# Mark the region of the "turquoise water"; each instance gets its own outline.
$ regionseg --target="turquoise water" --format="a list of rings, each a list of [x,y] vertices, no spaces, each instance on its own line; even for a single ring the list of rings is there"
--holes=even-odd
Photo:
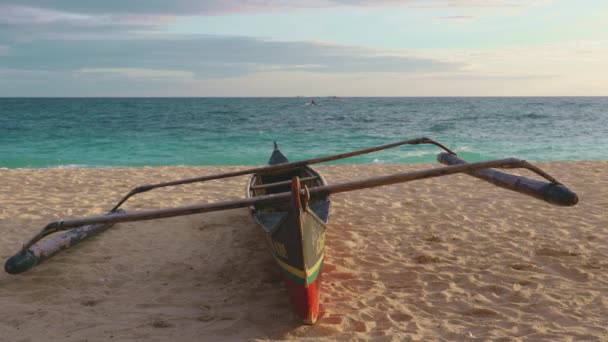
[[[307,105],[309,98],[0,98],[0,167],[12,168],[83,167],[182,165],[258,165],[267,162],[274,140],[278,141],[282,151],[293,161],[353,150],[423,136],[433,138],[453,149],[469,162],[508,157],[516,157],[534,161],[577,160],[608,160],[608,98],[556,97],[550,98],[315,98],[316,106]],[[340,161],[344,163],[410,163],[433,162],[438,151],[436,147],[404,146],[393,149]]]

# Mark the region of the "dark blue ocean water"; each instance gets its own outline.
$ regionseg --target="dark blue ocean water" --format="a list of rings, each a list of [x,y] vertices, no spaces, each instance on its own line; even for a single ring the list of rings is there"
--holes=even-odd
[[[17,168],[189,165],[258,165],[266,162],[275,139],[283,151],[292,161],[337,153],[423,136],[431,137],[447,145],[469,161],[489,160],[494,158],[515,157],[536,161],[573,160],[608,160],[608,97],[554,97],[550,98],[315,98],[316,106],[307,105],[309,99],[295,98],[0,98],[0,167]],[[393,149],[341,161],[345,163],[408,163],[435,162],[436,147],[404,146]]]

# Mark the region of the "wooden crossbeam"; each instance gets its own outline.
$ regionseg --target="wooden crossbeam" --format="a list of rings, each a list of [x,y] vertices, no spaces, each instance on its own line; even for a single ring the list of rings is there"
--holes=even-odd
[[[252,186],[250,188],[254,190],[267,188],[280,186],[289,185],[291,184],[291,180],[286,180],[288,181],[283,181],[272,183],[265,184]],[[318,176],[314,176],[310,177],[300,178],[300,182],[302,182],[317,179],[320,177]]]

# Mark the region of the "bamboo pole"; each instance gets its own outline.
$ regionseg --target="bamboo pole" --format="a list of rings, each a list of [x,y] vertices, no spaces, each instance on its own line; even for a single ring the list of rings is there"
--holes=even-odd
[[[259,185],[251,186],[252,191],[253,190],[270,188],[279,186],[290,185],[292,181],[290,180],[286,180],[288,181],[280,181],[278,182]],[[320,177],[318,176],[313,176],[309,177],[305,177],[300,179],[301,180],[298,181],[303,182],[316,179]]]

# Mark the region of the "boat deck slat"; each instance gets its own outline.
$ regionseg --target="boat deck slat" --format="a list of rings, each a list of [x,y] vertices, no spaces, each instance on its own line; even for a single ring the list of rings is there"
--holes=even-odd
[[[291,184],[291,180],[286,180],[288,181],[283,181],[265,184],[251,186],[251,189],[254,190],[279,186],[282,186]],[[300,181],[302,182],[316,179],[320,178],[317,176],[311,176],[313,177],[309,177],[301,178]]]

